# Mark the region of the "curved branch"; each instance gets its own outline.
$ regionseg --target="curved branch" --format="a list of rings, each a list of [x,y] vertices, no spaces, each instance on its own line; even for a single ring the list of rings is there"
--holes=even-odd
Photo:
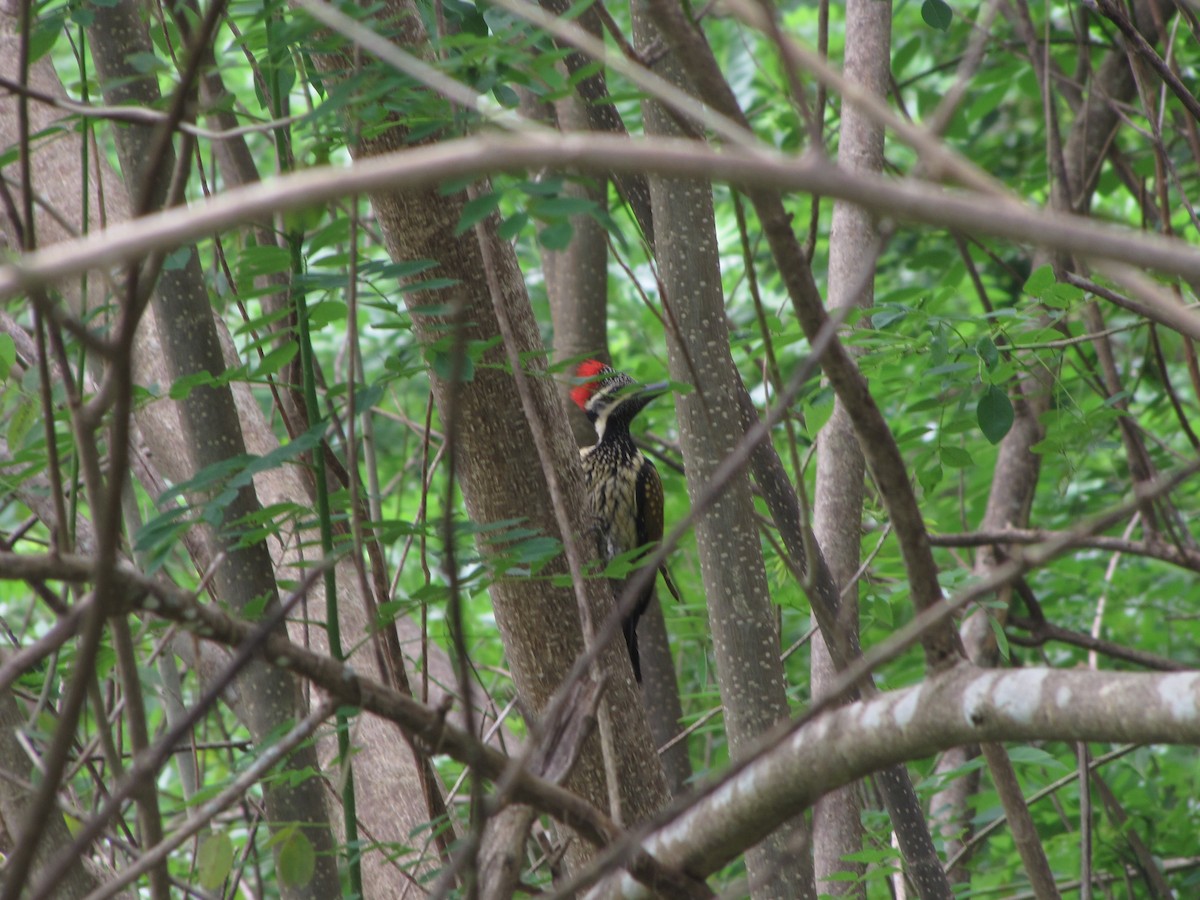
[[[668,825],[651,835],[642,846],[663,865],[702,875],[717,871],[782,821],[796,815],[825,792],[883,768],[968,743],[1013,740],[1116,741],[1139,743],[1194,743],[1200,740],[1200,672],[1153,675],[1079,670],[1027,669],[1005,672],[962,664],[931,677],[921,685],[832,710],[817,718]]]
[[[471,138],[381,155],[343,167],[313,168],[265,182],[223,192],[203,202],[138,218],[76,240],[61,242],[0,267],[0,299],[7,299],[45,284],[138,259],[152,250],[165,250],[245,222],[320,205],[342,197],[386,188],[396,190],[499,171],[523,171],[544,166],[605,173],[642,172],[729,182],[739,186],[812,193],[855,203],[876,213],[904,220],[999,237],[1095,259],[1104,258],[1200,282],[1200,252],[1184,241],[1093,222],[1082,217],[1032,208],[1014,203],[996,204],[995,198],[964,191],[949,191],[919,180],[897,180],[844,171],[829,162],[813,158],[794,159],[768,150],[709,149],[695,142],[663,139],[635,141],[606,134],[495,136]],[[1146,315],[1183,334],[1200,340],[1200,316],[1180,304],[1147,303]]]
[[[939,673],[919,685],[828,711],[786,738],[703,799],[647,838],[631,865],[644,880],[667,877],[680,886],[697,886],[685,878],[711,874],[825,792],[882,768],[967,743],[1009,740],[1114,741],[1134,743],[1200,743],[1200,671],[1154,674],[1037,668],[1009,671],[976,668],[964,663]],[[358,674],[348,666],[301,647],[274,632],[260,638],[253,626],[194,601],[185,591],[155,583],[124,567],[116,568],[117,584],[131,603],[150,596],[154,613],[178,622],[206,638],[236,646],[254,635],[263,641],[259,656],[306,678],[339,699],[396,722],[437,751],[464,761],[471,758],[481,761],[485,775],[494,778],[503,774],[508,758],[446,722],[440,713]],[[525,772],[517,780],[516,798],[554,814],[600,845],[612,841],[620,832],[601,813],[562,789]],[[65,556],[58,559],[0,553],[0,577],[86,581],[93,575],[88,558]]]
[[[1037,529],[1006,529],[983,530],[961,533],[930,534],[930,544],[936,547],[976,547],[994,544],[1036,544],[1069,537],[1071,546],[1078,549],[1093,549],[1149,558],[1194,571],[1200,571],[1200,551],[1161,542],[1138,541],[1112,536],[1079,534]]]
[[[349,664],[298,645],[273,628],[273,616],[255,624],[224,613],[211,604],[198,603],[192,594],[171,584],[157,582],[129,566],[118,563],[111,573],[122,613],[138,607],[180,625],[199,638],[239,649],[239,655],[264,661],[275,668],[303,677],[343,704],[364,710],[398,725],[429,753],[445,754],[462,763],[476,766],[484,777],[496,781],[511,774],[512,799],[554,816],[595,846],[604,846],[621,835],[621,829],[597,808],[570,791],[526,770],[509,773],[510,757],[449,722],[446,707],[434,709],[371,678],[362,676]],[[0,580],[41,580],[87,583],[95,576],[91,558],[68,553],[53,557],[0,552]],[[627,863],[637,878],[672,897],[710,896],[705,887],[687,874],[662,870],[651,857],[639,850]],[[112,790],[106,802],[116,806],[128,796],[130,784],[154,774],[156,754],[168,751],[177,741],[169,735],[157,742],[154,751],[136,759],[123,781]]]

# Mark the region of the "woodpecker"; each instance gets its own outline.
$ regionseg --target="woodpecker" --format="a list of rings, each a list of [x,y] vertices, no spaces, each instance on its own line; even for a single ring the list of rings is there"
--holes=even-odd
[[[572,389],[571,397],[596,428],[597,444],[579,450],[598,526],[600,554],[607,561],[639,547],[651,553],[663,534],[663,489],[657,470],[635,445],[629,429],[633,420],[650,401],[667,392],[667,383],[639,385],[630,377],[597,360],[587,360],[578,366],[576,374],[581,383]],[[636,625],[652,598],[654,583],[652,579],[622,624],[635,678],[641,682],[640,660],[636,638]]]

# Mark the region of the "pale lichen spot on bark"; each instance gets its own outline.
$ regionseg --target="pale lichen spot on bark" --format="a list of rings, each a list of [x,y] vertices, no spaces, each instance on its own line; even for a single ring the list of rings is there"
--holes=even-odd
[[[736,802],[744,789],[752,779],[752,775],[748,772],[743,772],[710,795],[709,803],[714,814],[719,814],[728,808],[736,806]]]
[[[902,729],[907,728],[918,712],[923,685],[918,685],[911,689],[893,706],[893,717],[897,726]]]
[[[1059,687],[1055,696],[1055,701],[1058,707],[1065,708],[1069,706],[1073,695],[1069,687],[1064,685]]]
[[[963,691],[962,704],[965,720],[969,725],[976,726],[982,724],[985,719],[984,714],[991,686],[997,677],[995,673],[987,673],[979,676],[968,683]]]
[[[891,705],[890,701],[883,698],[876,698],[865,704],[860,715],[860,720],[864,728],[869,730],[879,728],[885,721]]]
[[[997,708],[1006,716],[1014,721],[1031,722],[1040,707],[1042,685],[1049,673],[1045,670],[1032,670],[1011,673],[1000,679],[994,691],[994,701]]]
[[[1180,673],[1162,677],[1158,686],[1158,692],[1173,719],[1178,722],[1194,722],[1198,715],[1196,695],[1200,680],[1200,676]]]
[[[798,733],[797,737],[802,738],[810,734],[813,741],[819,744],[827,738],[831,725],[831,717],[827,715],[820,717]],[[792,744],[793,748],[799,749],[803,741],[793,740]]]

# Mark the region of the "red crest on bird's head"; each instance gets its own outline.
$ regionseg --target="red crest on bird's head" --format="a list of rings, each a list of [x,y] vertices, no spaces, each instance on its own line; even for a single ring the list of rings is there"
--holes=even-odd
[[[611,368],[599,360],[591,359],[583,362],[576,368],[576,378],[584,381],[571,390],[570,394],[572,399],[579,408],[586,410],[588,402],[599,386],[602,380],[597,378]]]

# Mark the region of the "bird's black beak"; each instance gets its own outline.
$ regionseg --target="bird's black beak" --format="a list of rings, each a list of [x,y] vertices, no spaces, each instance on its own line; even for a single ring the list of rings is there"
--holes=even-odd
[[[669,383],[664,381],[630,387],[630,392],[626,401],[631,411],[631,417],[637,414],[656,398],[669,392]]]
[[[669,382],[664,381],[643,385],[638,388],[635,395],[644,398],[646,402],[669,392],[670,388]]]

